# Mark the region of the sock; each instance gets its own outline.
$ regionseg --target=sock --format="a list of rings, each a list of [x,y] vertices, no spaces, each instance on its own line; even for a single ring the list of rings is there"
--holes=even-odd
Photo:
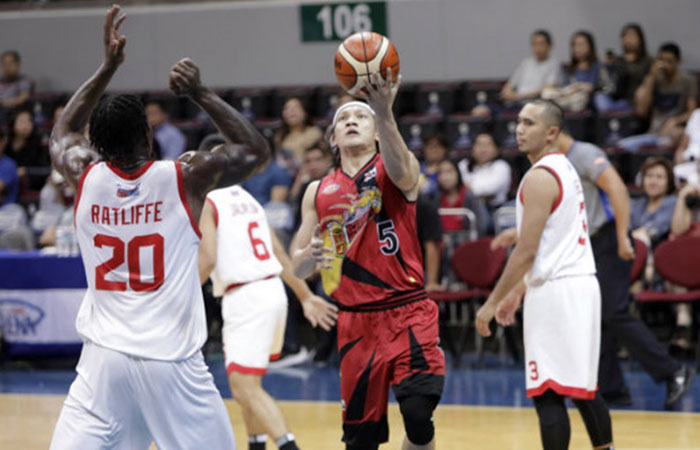
[[[280,437],[275,440],[277,447],[281,450],[299,450],[295,442],[295,436],[291,433],[286,433]]]
[[[249,435],[249,450],[265,450],[266,447],[267,435],[263,434],[257,435]]]

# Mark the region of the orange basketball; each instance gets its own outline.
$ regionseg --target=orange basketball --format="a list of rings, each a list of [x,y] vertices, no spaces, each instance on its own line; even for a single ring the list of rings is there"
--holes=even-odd
[[[353,96],[368,83],[370,75],[380,72],[385,80],[387,68],[391,68],[393,81],[397,81],[399,70],[399,61],[398,54],[394,46],[386,36],[373,32],[360,32],[352,35],[340,44],[335,54],[335,73],[341,87]]]

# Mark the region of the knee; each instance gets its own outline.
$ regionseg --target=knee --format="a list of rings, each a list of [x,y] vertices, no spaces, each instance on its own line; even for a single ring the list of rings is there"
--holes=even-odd
[[[245,406],[253,402],[258,394],[258,393],[262,388],[254,383],[253,380],[242,379],[232,375],[230,378],[230,385],[233,399]]]
[[[415,445],[425,445],[431,442],[434,436],[434,427],[432,418],[432,414],[437,402],[432,398],[425,396],[413,396],[401,400],[399,404],[404,421],[405,428],[408,440]]]

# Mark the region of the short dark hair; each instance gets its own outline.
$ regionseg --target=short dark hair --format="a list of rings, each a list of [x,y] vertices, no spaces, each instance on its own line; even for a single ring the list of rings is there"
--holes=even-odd
[[[679,46],[679,45],[674,42],[664,42],[659,48],[659,53],[665,52],[673,54],[676,58],[676,59],[680,61],[681,59],[681,50]]]
[[[529,104],[540,105],[544,107],[543,113],[547,119],[552,123],[550,124],[557,127],[562,131],[564,127],[564,112],[561,106],[555,102],[551,100],[547,99],[536,99],[526,103]]]
[[[151,145],[148,141],[150,131],[143,104],[138,96],[131,95],[104,96],[99,102],[92,114],[89,123],[89,136],[92,146],[108,161],[116,160],[127,161],[134,155],[139,147]]]
[[[219,145],[225,144],[227,142],[225,138],[221,134],[217,133],[206,135],[199,145],[198,150],[203,151],[210,151]]]
[[[14,60],[15,62],[19,63],[21,62],[21,58],[20,53],[16,50],[7,50],[2,53],[1,58],[4,59],[6,55],[7,56],[11,56]]]
[[[548,45],[551,46],[552,44],[552,40],[551,35],[548,30],[542,29],[538,29],[534,31],[533,31],[531,35],[531,39],[536,36],[541,36],[546,40]]]
[[[319,140],[309,147],[305,149],[305,154],[314,151],[320,151],[325,158],[333,158],[333,153],[330,148],[329,144],[323,139],[319,139]]]
[[[663,157],[650,157],[646,159],[641,167],[640,172],[643,185],[643,179],[647,171],[656,166],[661,166],[665,171],[667,176],[667,180],[666,195],[670,195],[674,193],[675,189],[674,173],[672,164],[667,158]]]

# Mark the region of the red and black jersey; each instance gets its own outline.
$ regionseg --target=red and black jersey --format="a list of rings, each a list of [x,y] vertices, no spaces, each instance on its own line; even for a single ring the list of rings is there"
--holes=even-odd
[[[325,246],[333,249],[335,258],[332,269],[325,269],[321,271],[324,288],[327,294],[339,302],[342,308],[382,309],[425,298],[422,258],[416,223],[416,203],[407,200],[404,195],[389,178],[379,152],[352,178],[339,168],[322,179],[316,192],[315,203]]]

